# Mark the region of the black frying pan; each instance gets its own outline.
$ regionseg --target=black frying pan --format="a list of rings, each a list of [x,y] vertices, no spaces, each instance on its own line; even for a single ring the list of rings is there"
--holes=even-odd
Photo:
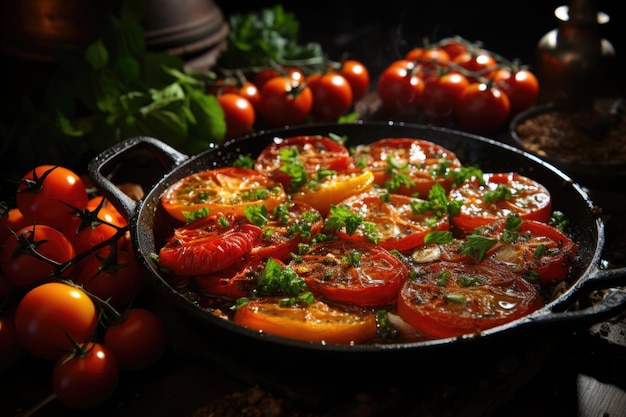
[[[278,352],[306,353],[309,359],[321,354],[325,358],[333,357],[341,364],[353,363],[352,359],[362,360],[363,356],[380,358],[385,370],[391,358],[414,358],[422,352],[438,352],[448,347],[472,349],[484,340],[529,340],[526,335],[554,335],[555,330],[587,325],[609,317],[626,304],[626,291],[617,287],[626,285],[626,268],[603,270],[599,264],[604,240],[604,229],[597,209],[584,191],[560,170],[530,154],[493,140],[444,128],[389,122],[359,122],[350,124],[309,125],[262,132],[217,146],[198,155],[190,157],[153,138],[139,137],[127,140],[103,152],[89,163],[89,175],[96,187],[128,217],[136,257],[149,275],[158,293],[180,313],[210,335],[210,339],[235,351],[272,357]],[[388,137],[410,137],[427,139],[452,150],[465,165],[476,165],[486,172],[517,171],[544,184],[552,193],[554,210],[561,210],[569,220],[571,237],[579,244],[579,259],[567,289],[538,311],[505,325],[484,331],[481,335],[419,342],[378,345],[325,345],[294,340],[249,330],[206,311],[170,285],[150,256],[158,250],[171,230],[168,218],[159,204],[160,195],[173,183],[189,174],[232,163],[240,153],[254,157],[276,137],[313,134],[334,134],[347,136],[349,146]],[[165,174],[147,192],[144,198],[137,202],[124,195],[107,176],[111,167],[136,150],[148,151],[163,162]],[[591,289],[603,289],[605,295],[600,301],[586,304],[582,301]]]

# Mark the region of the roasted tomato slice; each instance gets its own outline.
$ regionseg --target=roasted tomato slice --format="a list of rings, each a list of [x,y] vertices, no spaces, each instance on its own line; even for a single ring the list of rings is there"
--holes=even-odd
[[[461,168],[461,162],[452,151],[427,140],[411,138],[385,138],[366,145],[359,145],[353,157],[356,166],[365,167],[373,171],[376,184],[386,188],[395,193],[409,195],[416,195],[422,198],[426,198],[430,190],[435,183],[439,183],[446,191],[450,190],[453,180],[452,171]]]
[[[260,227],[250,223],[245,218],[225,217],[218,215],[211,215],[177,229],[174,234],[159,251],[159,265],[169,269],[176,275],[195,275],[212,273],[232,265],[248,254],[259,240],[262,232]]]
[[[539,292],[533,285],[508,269],[492,266],[458,263],[438,262],[422,267],[416,277],[405,283],[398,298],[397,313],[401,318],[425,336],[436,338],[444,338],[476,333],[507,323],[529,314],[543,306],[543,302]]]
[[[343,144],[326,136],[315,135],[311,136],[294,136],[283,139],[277,138],[274,142],[263,149],[256,159],[255,170],[267,175],[282,183],[287,190],[293,191],[292,181],[297,174],[294,170],[302,169],[309,179],[321,169],[343,172],[350,167],[351,159],[349,151]]]
[[[209,274],[199,275],[194,277],[197,287],[205,293],[212,295],[233,299],[250,296],[251,292],[258,287],[257,279],[264,270],[266,265],[265,259],[257,256],[245,256],[233,264],[223,269]]]
[[[286,194],[281,183],[271,179],[267,176],[250,169],[227,166],[197,173],[184,177],[169,187],[161,198],[162,205],[167,212],[176,219],[183,221],[188,220],[186,213],[192,213],[202,209],[208,209],[209,214],[228,214],[243,215],[245,207],[263,204],[270,210],[286,200]]]
[[[452,218],[453,224],[461,230],[467,232],[471,232],[477,227],[505,218],[511,215],[518,216],[523,219],[530,219],[548,223],[552,211],[551,196],[546,187],[534,180],[515,172],[507,173],[483,173],[482,182],[477,179],[466,181],[462,185],[451,190],[448,196],[449,200],[459,200],[463,202],[459,215]]]
[[[354,304],[360,306],[377,306],[389,304],[395,302],[399,290],[407,278],[408,272],[407,266],[381,246],[372,243],[340,240],[322,242],[313,246],[298,259],[292,261],[288,264],[296,273],[304,279],[309,289],[315,294],[319,294],[330,300]]]
[[[427,203],[422,200],[399,194],[390,194],[386,191],[377,189],[369,192],[359,194],[349,198],[340,203],[362,217],[364,222],[368,222],[375,225],[379,238],[378,244],[388,250],[393,249],[404,251],[412,249],[424,244],[424,237],[428,232],[438,230],[449,230],[449,224],[447,216],[437,216],[430,210],[420,210],[420,203]],[[361,224],[354,233],[348,234],[344,226],[337,233],[340,238],[347,240],[364,241],[368,240],[368,234],[365,230],[365,226]]]
[[[498,239],[498,243],[494,246],[486,260],[509,266],[515,272],[523,275],[530,280],[537,278],[545,285],[560,281],[566,278],[575,260],[578,249],[577,244],[561,231],[545,223],[532,220],[522,220],[514,227],[507,227],[507,220],[501,220],[476,229],[477,234]]]
[[[305,203],[298,201],[288,200],[288,201],[276,207],[268,216],[266,223],[261,226],[262,230],[262,237],[254,247],[251,252],[252,255],[264,258],[272,257],[285,261],[290,259],[291,253],[298,253],[298,244],[308,242],[314,236],[321,231],[323,224],[323,218],[320,212],[313,207]]]
[[[376,337],[377,323],[373,313],[354,310],[345,310],[341,308],[331,306],[321,301],[316,301],[311,304],[296,304],[284,307],[279,305],[280,297],[267,297],[249,300],[251,301],[238,307],[233,319],[234,322],[249,328],[258,330],[262,332],[299,340],[340,344],[361,343]]]

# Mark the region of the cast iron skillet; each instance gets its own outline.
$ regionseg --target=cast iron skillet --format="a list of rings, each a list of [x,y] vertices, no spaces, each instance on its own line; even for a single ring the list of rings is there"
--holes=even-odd
[[[89,165],[89,175],[96,187],[128,217],[136,257],[148,273],[157,291],[187,319],[201,325],[201,331],[209,332],[213,340],[225,343],[228,349],[245,348],[246,355],[252,352],[270,355],[274,352],[322,353],[326,359],[330,354],[344,364],[350,358],[374,355],[385,363],[387,359],[402,354],[414,355],[418,352],[438,351],[445,346],[471,346],[479,341],[532,334],[553,334],[556,330],[593,323],[609,317],[626,303],[626,291],[616,287],[626,285],[626,269],[603,270],[600,266],[601,253],[604,242],[604,229],[596,209],[584,191],[566,175],[553,166],[528,153],[493,140],[448,129],[412,124],[385,122],[358,122],[350,124],[309,125],[262,132],[232,141],[190,157],[153,138],[137,137],[122,142],[98,155]],[[171,230],[168,218],[160,206],[159,199],[162,193],[177,180],[195,172],[230,164],[242,153],[254,157],[276,137],[317,134],[347,136],[347,147],[387,137],[410,137],[427,139],[454,151],[465,165],[476,165],[486,172],[498,172],[517,171],[542,183],[550,190],[554,201],[554,209],[562,211],[569,221],[573,239],[579,244],[579,259],[566,291],[557,296],[544,307],[530,315],[502,326],[485,331],[480,335],[418,342],[378,345],[328,345],[304,342],[256,332],[215,316],[201,308],[170,285],[150,256],[157,251]],[[137,202],[127,197],[107,178],[108,170],[124,156],[137,149],[148,150],[163,161],[168,170],[146,194],[142,200]],[[580,302],[591,289],[603,289],[605,296],[598,302],[586,304]]]

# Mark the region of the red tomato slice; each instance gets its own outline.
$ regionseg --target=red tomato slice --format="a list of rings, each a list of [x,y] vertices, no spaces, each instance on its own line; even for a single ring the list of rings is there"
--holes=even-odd
[[[195,275],[211,273],[227,267],[235,263],[243,256],[247,255],[259,240],[262,232],[261,228],[247,222],[246,218],[230,218],[227,225],[220,224],[223,217],[213,215],[199,220],[176,230],[174,234],[159,251],[159,265],[169,269],[176,275]]]
[[[297,151],[297,157],[309,178],[321,169],[327,169],[342,172],[349,168],[351,161],[349,150],[342,144],[337,141],[325,136],[295,136],[282,139],[277,138],[260,153],[256,160],[255,170],[269,176],[282,183],[286,189],[290,189],[293,177],[280,169],[288,163],[281,156],[281,152],[288,150]]]
[[[374,315],[370,312],[348,311],[317,301],[309,305],[302,305],[298,304],[286,307],[282,307],[278,304],[280,297],[254,299],[238,308],[232,321],[241,325],[267,333],[299,340],[340,344],[361,343],[376,337],[377,323]]]
[[[543,303],[539,292],[534,286],[508,269],[490,266],[440,262],[422,267],[416,278],[406,282],[398,297],[397,314],[404,320],[425,336],[436,338],[444,338],[476,333],[507,323],[524,316],[542,307]]]
[[[266,265],[266,260],[258,256],[247,256],[231,265],[221,270],[208,274],[194,276],[197,287],[202,291],[207,294],[224,297],[232,299],[237,299],[243,297],[249,297],[252,290],[258,287],[257,279],[264,270]]]
[[[435,143],[421,139],[407,138],[387,138],[376,141],[371,144],[358,146],[353,158],[357,166],[364,166],[373,171],[376,184],[389,189],[395,193],[409,195],[417,194],[418,197],[427,198],[430,190],[436,182],[449,192],[453,180],[448,174],[453,170],[461,167],[461,163],[454,153]],[[405,176],[413,183],[408,185],[403,183],[396,187],[391,187],[390,183],[399,174]],[[397,168],[394,173],[390,173],[391,163],[392,158]]]
[[[258,243],[254,246],[251,252],[252,256],[258,256],[264,258],[271,257],[285,261],[290,259],[291,253],[298,253],[298,244],[307,242],[314,236],[321,231],[323,224],[323,218],[320,212],[308,204],[298,201],[291,200],[280,205],[271,213],[266,224],[262,226],[262,237]]]
[[[512,242],[505,242],[502,237],[505,228],[506,220],[502,220],[482,227],[476,230],[479,234],[499,239],[498,245],[491,251],[488,260],[506,265],[511,268],[514,272],[528,276],[531,273],[536,273],[539,277],[541,284],[545,285],[561,281],[566,278],[571,267],[574,263],[578,248],[575,242],[559,230],[545,223],[532,220],[522,221],[517,232],[517,238]]]
[[[380,238],[379,245],[388,250],[393,249],[404,251],[412,249],[424,244],[424,237],[428,232],[438,230],[449,230],[449,224],[447,216],[441,217],[435,217],[431,211],[420,213],[413,212],[411,204],[418,203],[423,200],[399,194],[389,194],[385,191],[373,190],[348,198],[339,204],[347,206],[352,211],[362,216],[364,222],[370,222],[376,225]],[[338,236],[344,240],[366,241],[367,237],[362,224],[355,234],[349,235],[344,228],[338,231]]]
[[[463,204],[459,215],[452,218],[453,225],[466,232],[471,232],[477,227],[514,215],[518,216],[523,219],[548,222],[552,211],[551,196],[549,192],[543,185],[532,179],[515,172],[509,173],[483,173],[484,185],[475,180],[466,182],[450,191],[448,196],[449,200],[463,200]]]
[[[300,259],[291,261],[289,265],[296,273],[304,279],[307,285],[312,292],[323,296],[330,300],[355,304],[359,306],[379,306],[395,302],[398,292],[406,279],[408,274],[408,269],[402,262],[380,246],[364,242],[339,240],[321,242],[310,248]]]
[[[162,205],[169,214],[180,221],[186,221],[185,212],[194,212],[205,208],[209,210],[209,214],[226,214],[243,215],[245,207],[263,204],[270,210],[286,200],[286,194],[281,183],[271,179],[267,176],[250,169],[227,166],[193,174],[181,179],[169,187],[161,198]]]

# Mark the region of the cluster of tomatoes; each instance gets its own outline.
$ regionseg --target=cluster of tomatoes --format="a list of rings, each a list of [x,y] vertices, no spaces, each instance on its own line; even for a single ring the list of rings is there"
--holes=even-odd
[[[210,87],[210,92],[215,95],[225,114],[226,128],[226,138],[230,139],[248,134],[256,127],[273,128],[310,122],[335,122],[348,113],[356,101],[360,100],[370,89],[370,75],[366,67],[359,60],[347,59],[340,62],[327,62],[322,70],[305,66],[274,66],[252,71],[248,78],[239,74],[218,78]]]
[[[15,368],[25,353],[52,364],[52,390],[57,399],[67,407],[81,409],[99,405],[108,400],[116,391],[121,371],[143,369],[152,365],[164,354],[167,344],[166,331],[161,319],[150,310],[130,305],[146,286],[145,278],[129,247],[128,230],[125,218],[101,196],[90,194],[82,179],[71,170],[61,166],[41,165],[27,172],[18,185],[14,203],[0,219],[0,370],[4,372]]]
[[[577,245],[561,231],[549,224],[553,216],[551,194],[542,184],[516,173],[485,173],[474,167],[464,167],[454,153],[436,143],[417,138],[382,138],[371,143],[358,145],[350,152],[340,139],[322,135],[275,138],[255,159],[242,156],[234,164],[188,175],[170,186],[161,197],[162,208],[178,222],[159,250],[157,262],[175,287],[196,293],[201,304],[216,315],[251,329],[300,340],[333,343],[367,343],[452,337],[487,329],[531,313],[544,304],[538,287],[564,281],[575,258]]]
[[[429,123],[455,125],[472,133],[487,134],[502,128],[511,117],[535,104],[539,93],[539,82],[532,71],[516,62],[511,62],[475,43],[456,37],[442,39],[438,42],[409,50],[402,59],[396,60],[385,68],[378,79],[377,90],[384,112],[393,117],[412,118]]]

